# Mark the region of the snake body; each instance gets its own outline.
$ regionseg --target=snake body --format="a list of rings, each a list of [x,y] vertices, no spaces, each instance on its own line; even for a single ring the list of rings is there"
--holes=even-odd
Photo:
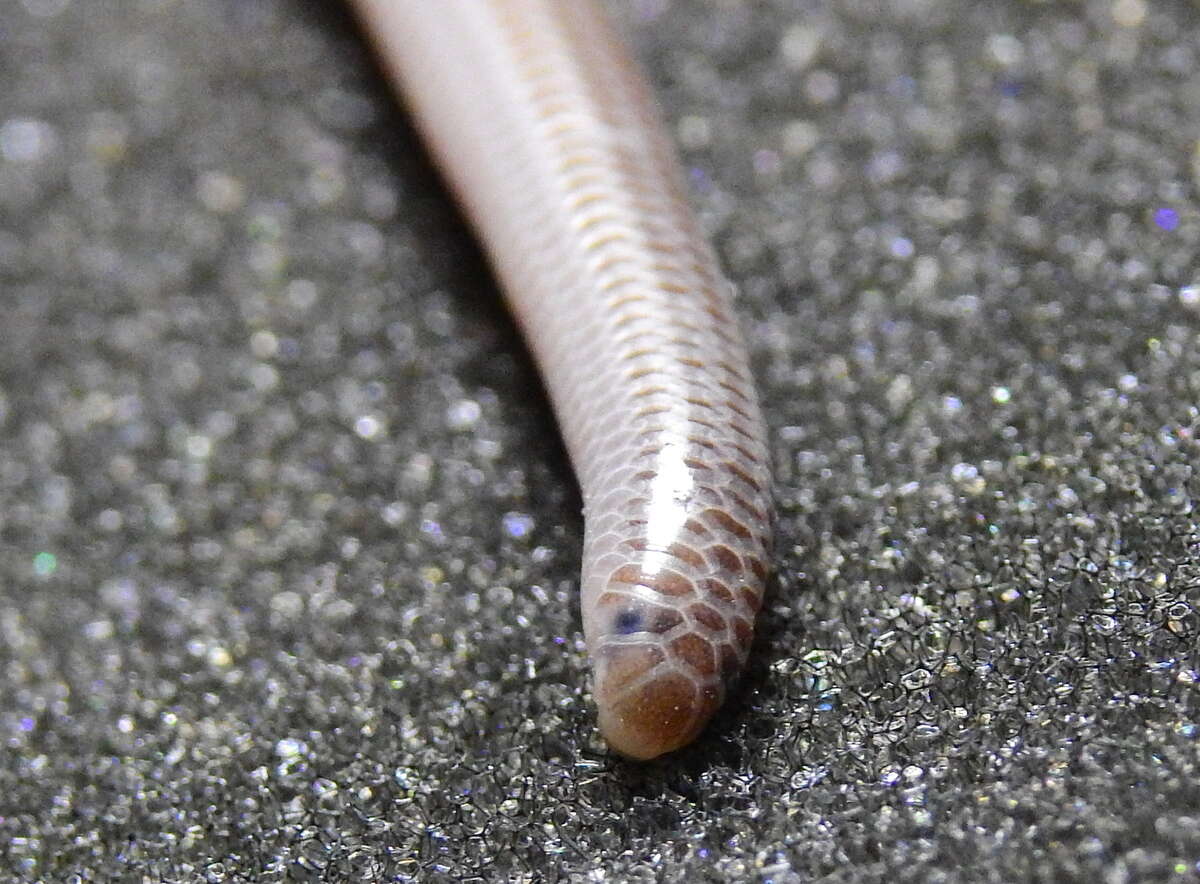
[[[711,718],[747,659],[767,574],[770,512],[766,435],[727,283],[687,201],[678,162],[647,84],[600,10],[587,0],[352,0],[429,148],[481,241],[545,380],[584,498],[585,534],[581,588],[584,633],[591,657],[600,728],[610,747],[631,758],[650,759],[690,742]]]

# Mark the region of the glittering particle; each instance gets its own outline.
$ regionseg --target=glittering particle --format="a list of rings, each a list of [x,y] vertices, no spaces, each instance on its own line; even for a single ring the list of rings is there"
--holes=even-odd
[[[233,661],[232,656],[226,648],[219,646],[213,646],[208,651],[207,658],[209,665],[218,668],[224,668],[230,666]]]
[[[197,198],[211,212],[223,214],[233,212],[242,206],[245,200],[244,188],[239,180],[230,175],[217,171],[210,171],[202,174],[197,178],[196,189]]]
[[[806,155],[820,141],[820,129],[806,120],[792,120],[784,126],[782,137],[783,150],[789,157],[800,157]]]
[[[464,399],[454,403],[447,409],[446,418],[447,426],[454,431],[465,431],[471,429],[480,419],[482,411],[480,404],[474,400]]]
[[[43,160],[56,146],[57,138],[54,128],[44,121],[26,118],[12,118],[0,124],[0,157],[14,163],[32,164]]]
[[[209,437],[197,434],[192,434],[187,437],[185,444],[187,455],[194,460],[206,460],[211,454],[213,446],[212,441]]]
[[[339,792],[340,788],[336,782],[326,778],[319,778],[313,782],[311,788],[314,794],[320,799],[326,799],[334,797]]]
[[[269,603],[272,613],[281,621],[294,620],[303,614],[305,606],[304,599],[297,593],[289,591],[283,591],[272,596]]]
[[[821,47],[821,35],[820,31],[805,24],[795,24],[785,30],[780,41],[780,52],[787,67],[793,70],[802,70],[808,68],[817,57]]]
[[[380,514],[384,522],[390,526],[395,527],[406,521],[409,515],[410,509],[407,503],[400,501],[394,501],[384,506]]]
[[[363,222],[346,225],[345,233],[347,244],[362,262],[369,265],[377,263],[384,252],[386,241],[382,233],[375,225]]]
[[[1002,386],[994,386],[991,391],[991,397],[994,403],[1001,405],[1005,405],[1010,403],[1012,396],[1011,391],[1008,387]]]
[[[306,279],[296,279],[288,284],[284,294],[289,308],[298,313],[303,313],[312,308],[319,298],[319,290],[313,281]]]
[[[385,434],[385,422],[380,415],[371,414],[358,417],[354,423],[354,433],[364,440],[372,441]]]
[[[914,390],[911,378],[906,374],[898,374],[887,387],[886,396],[889,405],[895,412],[907,406],[912,401]]]
[[[307,744],[303,741],[291,738],[286,738],[278,741],[275,745],[274,749],[276,756],[285,759],[294,758],[306,754],[309,750]]]
[[[113,622],[108,619],[99,619],[83,625],[83,635],[90,640],[96,642],[104,642],[111,638],[115,632],[115,628]]]
[[[932,683],[933,679],[932,673],[928,669],[918,668],[902,674],[900,678],[900,682],[901,686],[908,690],[918,690],[927,687]]]
[[[419,772],[414,769],[406,767],[397,767],[393,773],[393,780],[400,789],[409,792],[413,791],[419,786],[423,779]]]
[[[514,538],[523,538],[529,535],[535,524],[534,520],[529,514],[514,512],[510,512],[503,515],[502,522],[505,533]]]
[[[806,77],[804,87],[807,98],[813,103],[819,105],[825,105],[833,102],[840,96],[840,84],[836,75],[829,71],[820,69],[814,71]]]
[[[248,372],[248,379],[253,387],[260,392],[270,391],[278,385],[279,379],[278,370],[272,365],[265,363],[255,363]],[[195,383],[199,382],[198,377]]]
[[[1175,209],[1167,207],[1155,209],[1154,216],[1154,223],[1161,229],[1167,231],[1173,231],[1178,228],[1180,221],[1179,213]]]
[[[258,330],[251,335],[250,342],[251,351],[256,358],[265,360],[277,356],[279,349],[279,342],[275,334],[268,330]]]
[[[680,120],[677,129],[680,142],[686,149],[695,150],[706,147],[710,144],[712,137],[712,126],[709,118],[695,115],[687,115]]]
[[[781,166],[779,155],[775,151],[767,149],[761,149],[754,152],[752,161],[755,173],[761,176],[773,176],[779,173]]]
[[[1146,17],[1148,9],[1145,0],[1115,0],[1112,6],[1112,14],[1114,22],[1120,26],[1128,28],[1140,27]]]
[[[1022,42],[1015,35],[1004,33],[990,35],[986,44],[987,54],[991,61],[1002,67],[1011,67],[1019,64],[1024,60],[1025,52]]]
[[[904,171],[905,163],[903,156],[898,151],[882,151],[873,155],[868,166],[868,175],[875,184],[886,184],[895,180]],[[910,250],[909,254],[902,257],[907,257],[912,254]]]
[[[39,552],[34,557],[32,563],[34,574],[39,577],[47,577],[53,575],[57,569],[58,565],[58,560],[56,556],[49,552]]]
[[[896,237],[890,242],[889,250],[892,256],[899,259],[906,259],[912,257],[915,250],[914,245],[911,240],[904,237]]]
[[[958,463],[953,466],[951,470],[951,476],[954,481],[961,484],[972,482],[978,478],[979,474],[978,469],[974,464],[966,463]]]
[[[495,461],[503,452],[503,448],[499,442],[491,439],[477,438],[474,443],[473,448],[477,455],[484,461]]]
[[[432,482],[435,466],[434,459],[428,453],[418,452],[411,456],[404,469],[402,475],[403,483],[414,490],[424,489]]]

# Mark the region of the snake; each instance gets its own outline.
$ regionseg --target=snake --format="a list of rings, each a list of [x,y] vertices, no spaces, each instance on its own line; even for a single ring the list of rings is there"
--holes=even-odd
[[[585,0],[349,0],[426,147],[478,240],[543,378],[582,495],[584,515],[581,609],[599,730],[610,749],[629,759],[650,760],[691,743],[717,713],[747,664],[768,576],[773,517],[767,434],[733,300],[734,293],[692,207],[682,167],[648,81],[601,6]]]

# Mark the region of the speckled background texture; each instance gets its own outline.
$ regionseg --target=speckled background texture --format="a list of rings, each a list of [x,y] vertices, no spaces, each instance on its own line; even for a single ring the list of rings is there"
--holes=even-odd
[[[314,0],[0,0],[0,881],[347,881],[1192,881],[1200,879],[1200,535],[1196,514],[1200,375],[1200,6],[1184,0],[773,0],[642,0],[610,3],[648,68],[688,165],[696,202],[739,292],[778,467],[778,567],[752,669],[734,701],[694,747],[649,766],[614,760],[596,736],[576,597],[582,528],[577,490],[537,377],[476,248],[340,5]]]

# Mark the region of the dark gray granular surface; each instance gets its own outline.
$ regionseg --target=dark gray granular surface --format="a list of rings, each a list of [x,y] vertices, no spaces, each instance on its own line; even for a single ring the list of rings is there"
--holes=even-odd
[[[1200,7],[1188,0],[642,0],[611,3],[648,68],[685,157],[695,199],[740,295],[778,467],[778,574],[740,694],[693,748],[647,766],[613,759],[596,736],[576,595],[582,526],[578,493],[535,371],[479,254],[347,15],[329,0],[0,0],[0,880],[61,882],[378,881],[1124,882],[1200,880],[1200,481],[1193,472],[1200,449]]]

